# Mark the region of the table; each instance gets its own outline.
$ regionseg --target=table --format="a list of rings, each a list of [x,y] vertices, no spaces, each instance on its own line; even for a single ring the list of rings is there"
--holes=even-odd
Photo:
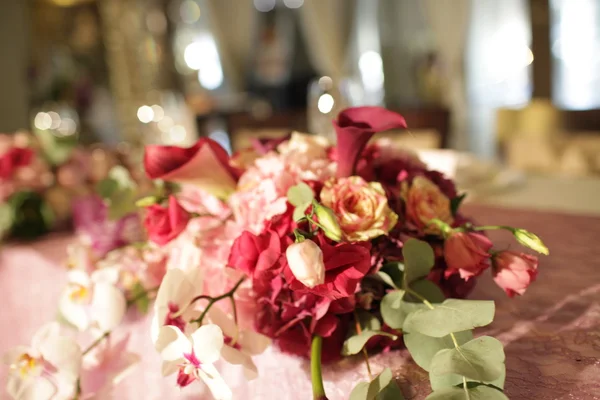
[[[493,283],[488,275],[482,277],[471,297],[475,299],[492,299],[496,301],[496,319],[491,326],[476,333],[493,335],[503,341],[507,357],[506,395],[513,400],[580,399],[600,399],[600,247],[597,243],[600,236],[600,217],[577,216],[560,213],[547,213],[469,205],[466,211],[482,224],[500,223],[530,229],[543,237],[552,255],[541,260],[538,280],[522,298],[509,299]],[[54,315],[64,273],[58,263],[65,254],[69,236],[58,236],[28,245],[9,245],[0,254],[0,290],[3,294],[5,307],[0,315],[0,353],[19,343],[27,343],[35,330]],[[255,360],[262,375],[258,380],[244,384],[238,370],[227,369],[223,372],[227,380],[235,386],[234,399],[269,399],[290,400],[311,398],[307,363],[303,360],[283,355],[272,348]],[[139,367],[118,386],[118,399],[206,398],[198,395],[201,386],[195,385],[180,392],[172,381],[160,377],[158,356],[151,348],[148,319],[130,315],[125,327],[131,330],[133,348],[141,353],[143,368]],[[412,362],[405,351],[374,355],[371,359],[372,367],[377,373],[385,366],[390,366],[407,399],[423,399],[429,392],[428,375]],[[325,386],[330,400],[344,400],[356,382],[366,380],[367,372],[360,358],[349,360],[324,368]],[[503,248],[512,241],[504,232],[494,232],[492,236],[498,247]],[[1,370],[0,378],[4,382],[5,370]]]

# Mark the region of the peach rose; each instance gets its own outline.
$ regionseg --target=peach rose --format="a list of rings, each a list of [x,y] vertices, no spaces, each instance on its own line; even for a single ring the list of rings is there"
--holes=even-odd
[[[403,195],[406,205],[406,220],[427,233],[438,233],[439,229],[437,226],[429,225],[432,219],[438,219],[450,225],[453,221],[451,210],[450,200],[443,193],[440,188],[424,176],[416,176],[410,185],[406,184],[403,188]]]
[[[385,192],[380,183],[374,182],[367,183],[363,178],[356,176],[327,181],[321,192],[321,200],[323,204],[333,210],[337,217],[345,239],[351,241],[365,241],[388,233],[397,224],[398,216],[389,208]]]

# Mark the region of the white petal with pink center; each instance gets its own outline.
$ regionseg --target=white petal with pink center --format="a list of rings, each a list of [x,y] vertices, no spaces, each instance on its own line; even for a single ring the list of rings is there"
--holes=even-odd
[[[59,400],[73,398],[75,394],[80,370],[82,353],[80,348],[71,338],[60,336],[60,327],[56,322],[44,326],[34,335],[30,347],[20,346],[9,350],[3,357],[4,363],[9,365],[9,374],[7,382],[7,392],[13,399],[24,400],[44,400],[48,399]]]
[[[271,340],[267,337],[253,331],[244,330],[240,330],[232,318],[217,307],[212,307],[208,313],[211,322],[222,329],[224,336],[224,345],[221,351],[221,355],[225,361],[231,364],[240,365],[244,368],[244,376],[249,380],[255,379],[258,375],[257,369],[251,357],[263,353],[267,347],[271,344]]]
[[[216,400],[228,400],[232,398],[232,392],[213,364],[219,360],[224,343],[223,331],[217,325],[211,324],[202,326],[188,336],[175,326],[163,326],[160,330],[156,346],[163,360],[162,372],[165,377],[178,371],[177,382],[179,386],[184,387],[197,380],[202,380],[208,387]]]
[[[63,293],[59,302],[59,310],[65,319],[80,330],[84,331],[91,327],[100,329],[104,332],[111,330],[121,323],[126,310],[126,300],[124,294],[116,286],[120,272],[115,268],[104,268],[89,275],[83,270],[73,270],[69,272],[67,288]]]
[[[177,268],[168,270],[159,288],[154,306],[155,313],[153,319],[151,327],[151,338],[156,345],[158,339],[159,333],[162,326],[170,325],[178,327],[183,332],[190,333],[189,330],[193,328],[188,322],[192,317],[199,313],[190,305],[193,299],[201,293],[203,277],[200,269],[196,269],[188,272]]]

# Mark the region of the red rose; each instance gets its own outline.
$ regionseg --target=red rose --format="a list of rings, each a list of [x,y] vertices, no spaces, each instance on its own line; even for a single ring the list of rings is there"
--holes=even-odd
[[[489,262],[490,256],[489,251],[492,247],[492,243],[487,237],[482,234],[473,232],[454,232],[446,240],[444,244],[444,255],[448,268],[445,273],[447,277],[454,273],[458,272],[463,279],[467,280],[472,277],[478,275],[489,266]]]
[[[175,146],[150,145],[145,147],[144,162],[144,168],[149,178],[190,184],[198,186],[219,197],[225,197],[234,191],[240,174],[239,170],[230,165],[230,158],[226,151],[216,142],[207,138],[201,138],[195,145],[189,148],[183,148]]]
[[[352,296],[355,292],[361,280],[369,271],[371,267],[370,242],[339,243],[334,245],[329,244],[327,240],[323,235],[319,235],[315,240],[319,245],[323,253],[323,259],[325,266],[325,282],[312,288],[307,287],[295,278],[289,267],[284,268],[284,275],[291,289],[303,293],[311,293],[335,300]]]
[[[17,168],[23,167],[29,165],[33,159],[34,153],[30,148],[26,148],[12,147],[5,153],[0,156],[0,179],[10,179]]]
[[[371,106],[348,108],[340,113],[337,120],[333,122],[336,132],[337,140],[336,157],[338,161],[337,172],[337,177],[346,177],[354,175],[357,162],[363,150],[367,143],[375,133],[397,128],[406,128],[407,126],[404,118],[398,114],[381,107]]]
[[[145,217],[144,224],[150,240],[162,246],[174,239],[185,229],[188,223],[191,218],[191,214],[182,207],[174,196],[170,196],[167,208],[157,204],[149,206]]]
[[[523,253],[518,253],[510,251],[502,251],[494,256],[492,261],[493,267],[493,277],[495,282],[499,286],[506,292],[509,297],[513,297],[516,294],[523,295],[530,284],[536,279],[537,275],[538,260],[537,257]]]
[[[276,274],[280,272],[285,260],[282,240],[274,230],[268,230],[260,235],[256,235],[248,231],[244,231],[234,242],[230,254],[228,262],[229,266],[242,271],[255,280],[262,279],[264,274],[268,274],[267,280],[273,279]]]

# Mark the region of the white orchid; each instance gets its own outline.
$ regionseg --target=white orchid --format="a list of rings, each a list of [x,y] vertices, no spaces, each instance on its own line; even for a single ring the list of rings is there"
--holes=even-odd
[[[221,355],[226,362],[236,365],[241,365],[244,369],[244,374],[247,380],[255,379],[258,375],[257,369],[252,359],[253,356],[263,353],[272,341],[267,337],[256,332],[245,330],[240,330],[233,319],[217,307],[212,307],[208,313],[211,323],[219,326],[223,332],[224,336],[224,345],[221,351]]]
[[[184,387],[197,380],[202,380],[208,387],[216,400],[228,400],[232,398],[232,392],[213,364],[219,360],[224,343],[223,331],[217,325],[211,324],[202,326],[187,337],[177,326],[163,326],[160,330],[156,346],[163,360],[162,374],[168,376],[178,371],[177,382],[179,386]]]
[[[8,351],[4,356],[4,363],[9,365],[9,374],[7,384],[7,392],[13,399],[22,400],[45,400],[49,399],[56,400],[70,399],[75,396],[81,365],[82,352],[78,345],[70,338],[60,336],[60,326],[55,322],[42,327],[32,338],[31,347],[19,346]]]
[[[112,330],[122,321],[126,310],[126,300],[123,292],[116,287],[119,276],[119,270],[112,268],[106,268],[96,271],[89,275],[83,270],[69,270],[67,287],[59,302],[59,309],[63,317],[81,331],[84,331],[90,327],[98,328],[104,332]]]
[[[195,316],[200,315],[190,305],[192,300],[201,293],[202,283],[202,276],[199,268],[193,271],[185,272],[179,268],[175,268],[167,271],[159,288],[154,306],[155,312],[152,323],[151,332],[153,342],[156,343],[161,327],[165,325],[170,325],[175,326],[185,333],[190,333],[189,330],[193,328],[188,322]]]

